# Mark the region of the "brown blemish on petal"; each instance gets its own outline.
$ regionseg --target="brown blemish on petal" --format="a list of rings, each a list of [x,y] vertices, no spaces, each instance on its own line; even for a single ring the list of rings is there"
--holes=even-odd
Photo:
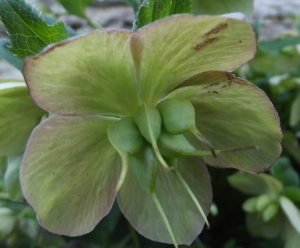
[[[213,42],[219,40],[216,38],[210,38],[212,39],[208,39],[203,42],[196,45],[197,46],[191,47],[195,50],[198,51],[209,44]]]
[[[214,83],[212,84],[211,84],[207,86],[203,87],[205,88],[207,88],[217,85],[219,85],[219,83]]]
[[[211,30],[204,35],[207,36],[211,34],[215,34],[226,28],[228,25],[227,23],[223,23],[219,24]]]

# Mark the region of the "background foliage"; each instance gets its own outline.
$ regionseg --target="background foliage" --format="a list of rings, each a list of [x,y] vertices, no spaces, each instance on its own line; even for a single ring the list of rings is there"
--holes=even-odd
[[[220,247],[224,248],[253,247],[275,247],[297,248],[300,243],[300,190],[299,186],[300,160],[300,17],[293,17],[294,33],[281,36],[273,40],[267,41],[259,40],[258,50],[255,58],[237,70],[235,74],[256,85],[266,92],[278,111],[284,136],[282,143],[283,153],[270,171],[260,175],[251,175],[228,169],[209,168],[213,187],[214,201],[209,218],[211,229],[205,229],[191,247]],[[20,189],[18,171],[25,143],[33,127],[41,120],[47,117],[46,113],[34,105],[27,92],[22,92],[11,90],[13,86],[19,86],[20,80],[1,78],[0,83],[0,247],[41,247],[46,248],[59,247],[171,247],[171,246],[150,241],[137,234],[124,217],[123,217],[116,203],[108,216],[103,219],[91,233],[77,238],[64,237],[51,234],[39,227],[33,210],[26,204]],[[57,20],[55,15],[44,15],[23,0],[0,0],[0,17],[8,32],[8,39],[0,39],[0,56],[21,71],[24,57],[38,53],[47,45],[78,34],[64,23]],[[179,13],[212,14],[221,14],[234,11],[242,11],[250,18],[253,8],[253,1],[213,1],[193,1],[145,0],[142,4],[137,0],[123,0],[133,7],[136,14],[133,31],[151,22],[169,15]],[[85,9],[92,1],[88,0],[66,1],[57,0],[70,13],[87,19],[92,28],[101,26],[86,16]],[[256,20],[254,27],[259,38],[261,24]],[[4,108],[8,103],[10,107],[8,111]],[[24,112],[24,108],[35,110]]]

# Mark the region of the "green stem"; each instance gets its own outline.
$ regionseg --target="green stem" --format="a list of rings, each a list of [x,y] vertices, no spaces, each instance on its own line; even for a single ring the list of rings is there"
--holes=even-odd
[[[158,160],[163,167],[168,170],[173,170],[173,168],[168,165],[162,156],[157,145],[156,141],[154,140],[153,139],[152,145],[154,152]]]
[[[103,28],[100,24],[94,21],[85,14],[84,17],[87,21],[90,26],[95,29],[99,29]]]
[[[165,225],[170,236],[175,248],[178,248],[178,245],[174,235],[171,227],[166,216],[164,211],[161,206],[161,205],[158,200],[155,193],[154,192],[150,194],[154,203],[162,218]]]
[[[116,189],[115,191],[118,192],[122,186],[126,178],[127,172],[128,170],[129,158],[128,154],[123,154],[125,155],[121,155],[122,161],[122,166],[121,170],[120,177],[117,184]]]
[[[215,154],[218,155],[222,153],[226,153],[233,152],[241,151],[253,149],[259,150],[259,147],[257,146],[248,146],[250,147],[237,148],[233,148],[217,150],[214,150]],[[183,154],[184,152],[186,156],[209,156],[211,155],[211,151],[182,151]]]
[[[190,196],[198,209],[203,218],[206,223],[207,226],[210,227],[209,223],[205,214],[202,208],[197,199],[193,193],[188,185],[182,177],[177,168],[173,171],[174,173]]]
[[[130,232],[131,237],[135,248],[140,248],[140,246],[138,238],[135,230],[128,221],[128,224]]]
[[[9,78],[3,78],[5,79],[0,79],[0,83],[4,83],[15,82],[24,82],[25,83],[24,79]]]
[[[192,134],[193,134],[201,141],[209,148],[214,157],[218,157],[217,156],[210,142],[198,131],[196,127],[195,127],[190,130]]]

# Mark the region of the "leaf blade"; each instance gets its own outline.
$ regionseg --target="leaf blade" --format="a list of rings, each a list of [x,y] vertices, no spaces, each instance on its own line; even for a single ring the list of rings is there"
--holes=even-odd
[[[68,33],[63,23],[64,22],[58,22],[50,26],[43,20],[40,13],[32,6],[27,2],[23,0],[4,0],[0,2],[0,16],[2,21],[4,25],[8,31],[11,44],[10,50],[15,54],[20,57],[24,57],[36,54],[40,52],[46,45],[68,38]],[[14,23],[13,25],[10,23]]]

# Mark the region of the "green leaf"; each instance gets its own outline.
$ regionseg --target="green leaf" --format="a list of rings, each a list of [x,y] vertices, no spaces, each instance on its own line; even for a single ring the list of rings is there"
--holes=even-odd
[[[295,127],[300,121],[300,91],[299,91],[293,103],[291,108],[289,124],[293,127]]]
[[[280,196],[279,200],[281,207],[282,208],[290,223],[295,229],[300,235],[300,212],[299,210],[294,204],[291,200],[284,196]]]
[[[248,199],[243,203],[242,207],[245,212],[250,213],[255,213],[257,211],[256,208],[258,197],[252,197]],[[230,183],[230,178],[229,181]],[[233,184],[232,185],[233,187]]]
[[[259,49],[254,59],[250,61],[249,62],[250,67],[252,72],[258,73],[262,73],[264,74],[269,73],[275,75],[285,74],[294,71],[299,61],[300,57],[299,53],[298,53],[296,48],[294,48],[292,54],[288,53],[273,54],[269,52],[263,51]]]
[[[293,132],[285,131],[284,133],[284,137],[282,141],[282,145],[283,147],[288,153],[291,156],[300,164],[300,147],[294,133]]]
[[[14,55],[8,48],[8,47],[10,44],[8,39],[2,39],[4,38],[0,39],[0,57],[4,59],[4,60],[12,65],[16,68],[22,71],[23,65],[23,59],[20,58]]]
[[[136,14],[138,12],[140,5],[141,5],[140,0],[122,0],[125,2],[131,5],[133,8]]]
[[[264,194],[268,194],[272,196],[278,196],[279,194],[282,190],[282,184],[277,180],[271,176],[266,174],[255,175],[242,172],[238,172],[228,177],[228,180],[231,186],[242,192],[246,194],[257,195]]]
[[[36,212],[41,225],[49,231],[54,233],[72,236],[82,235],[93,230],[96,225],[111,209],[115,196],[115,188],[118,180],[120,169],[120,160],[116,150],[111,145],[107,137],[107,127],[116,121],[111,118],[104,118],[95,116],[75,117],[65,117],[53,115],[36,127],[32,134],[27,146],[20,169],[20,176],[23,193],[26,199]]]
[[[185,244],[189,245],[201,231],[205,222],[195,204],[177,177],[171,171],[165,170],[162,166],[158,166],[155,191],[157,198],[166,214],[167,218],[178,244]],[[148,191],[144,190],[140,182],[145,182],[138,179],[135,173],[130,166],[125,182],[118,194],[118,201],[121,210],[125,216],[137,231],[145,237],[161,242],[172,243],[170,236],[160,214],[157,209]],[[178,168],[180,173],[196,197],[207,216],[210,209],[211,199],[211,186],[208,173],[203,163],[197,158],[178,159]],[[140,166],[146,172],[145,163],[141,159]],[[152,157],[154,155],[152,150]],[[140,209],[143,211],[136,211]]]
[[[291,200],[295,202],[300,203],[300,188],[292,186],[289,186],[284,188],[284,195]]]
[[[292,166],[289,159],[286,157],[280,157],[271,168],[271,172],[273,176],[283,183],[283,185],[288,186],[299,186],[299,176]]]
[[[262,215],[264,222],[268,222],[273,219],[277,215],[279,208],[279,204],[277,202],[273,202],[271,203],[263,210]]]
[[[85,8],[95,0],[56,0],[57,2],[61,3],[66,10],[71,14],[77,15],[77,16],[81,17],[85,17]]]
[[[19,83],[10,83],[10,88],[1,89],[1,86],[5,85],[3,82],[0,86],[0,156],[7,156],[23,152],[26,144],[31,132],[35,126],[39,123],[41,119],[46,113],[45,111],[36,106],[29,94],[28,90],[26,86],[19,86]]]
[[[202,158],[206,163],[213,166],[226,168],[230,167],[252,173],[260,173],[269,169],[281,153],[281,147],[280,143],[282,136],[278,115],[273,105],[270,100],[262,90],[251,84],[227,72],[217,71],[209,71],[197,75],[187,80],[183,83],[175,90],[165,97],[189,100],[194,105],[197,128],[212,145],[215,150],[222,149],[243,148],[247,147],[252,149],[237,150],[236,152],[229,152],[221,154],[216,158],[207,156]],[[207,150],[207,148],[195,138],[190,135],[186,136],[192,145],[198,150]]]
[[[19,177],[19,170],[22,158],[22,154],[20,155],[16,155],[9,157],[8,158],[7,165],[7,169],[4,176],[5,184],[6,189],[11,199],[17,201],[23,199],[22,190],[21,192]]]
[[[279,38],[274,40],[268,41],[261,41],[259,44],[259,48],[265,51],[275,54],[280,54],[282,48],[283,48],[286,46],[295,45],[300,44],[300,36],[298,37],[287,37]]]
[[[284,248],[298,248],[300,243],[300,235],[290,223],[288,220],[285,220],[284,223],[284,227],[283,238],[285,239],[285,243]]]
[[[283,218],[282,214],[279,214],[275,216],[276,217],[267,222],[265,222],[259,214],[253,213],[255,214],[247,214],[246,217],[246,224],[247,228],[252,235],[255,236],[266,237],[264,238],[272,239],[280,235],[283,229]]]
[[[134,24],[133,28],[133,32],[144,26],[150,23],[163,18],[174,14],[183,13],[191,13],[191,0],[144,0],[138,11]]]
[[[257,198],[256,207],[257,212],[263,212],[267,207],[269,205],[274,202],[274,199],[269,195],[267,194],[263,194],[261,195]]]
[[[3,235],[7,236],[5,235],[11,234],[16,223],[17,219],[14,213],[10,208],[2,207],[0,209],[0,233],[1,237]]]
[[[221,70],[230,71],[235,69],[253,57],[256,49],[256,38],[253,29],[249,23],[228,18],[213,16],[195,16],[186,14],[184,15],[175,15],[150,24],[134,33],[131,40],[131,49],[132,55],[137,72],[137,78],[139,82],[142,100],[151,106],[155,106],[159,100],[184,81],[193,76],[199,73],[211,70]]]
[[[1,156],[0,157],[0,176],[3,176],[5,173],[7,165],[7,157]]]
[[[216,15],[218,15],[233,12],[243,12],[251,21],[254,5],[254,0],[214,0],[213,2],[210,0],[192,0],[192,9],[194,14]]]
[[[32,6],[24,0],[1,0],[0,5],[0,15],[1,19],[9,34],[9,38],[11,43],[10,49],[13,53],[22,58],[27,56],[34,55],[40,52],[46,45],[63,40],[68,38],[68,34],[63,22],[58,22],[53,25],[47,25],[45,21],[42,18],[40,13]]]
[[[53,46],[41,54],[33,58],[29,57],[25,59],[24,70],[24,76],[33,97],[35,101],[38,105],[52,113],[57,113],[65,115],[98,114],[124,116],[133,116],[139,105],[137,89],[135,81],[135,73],[130,51],[130,44],[131,32],[123,31],[97,31]]]

